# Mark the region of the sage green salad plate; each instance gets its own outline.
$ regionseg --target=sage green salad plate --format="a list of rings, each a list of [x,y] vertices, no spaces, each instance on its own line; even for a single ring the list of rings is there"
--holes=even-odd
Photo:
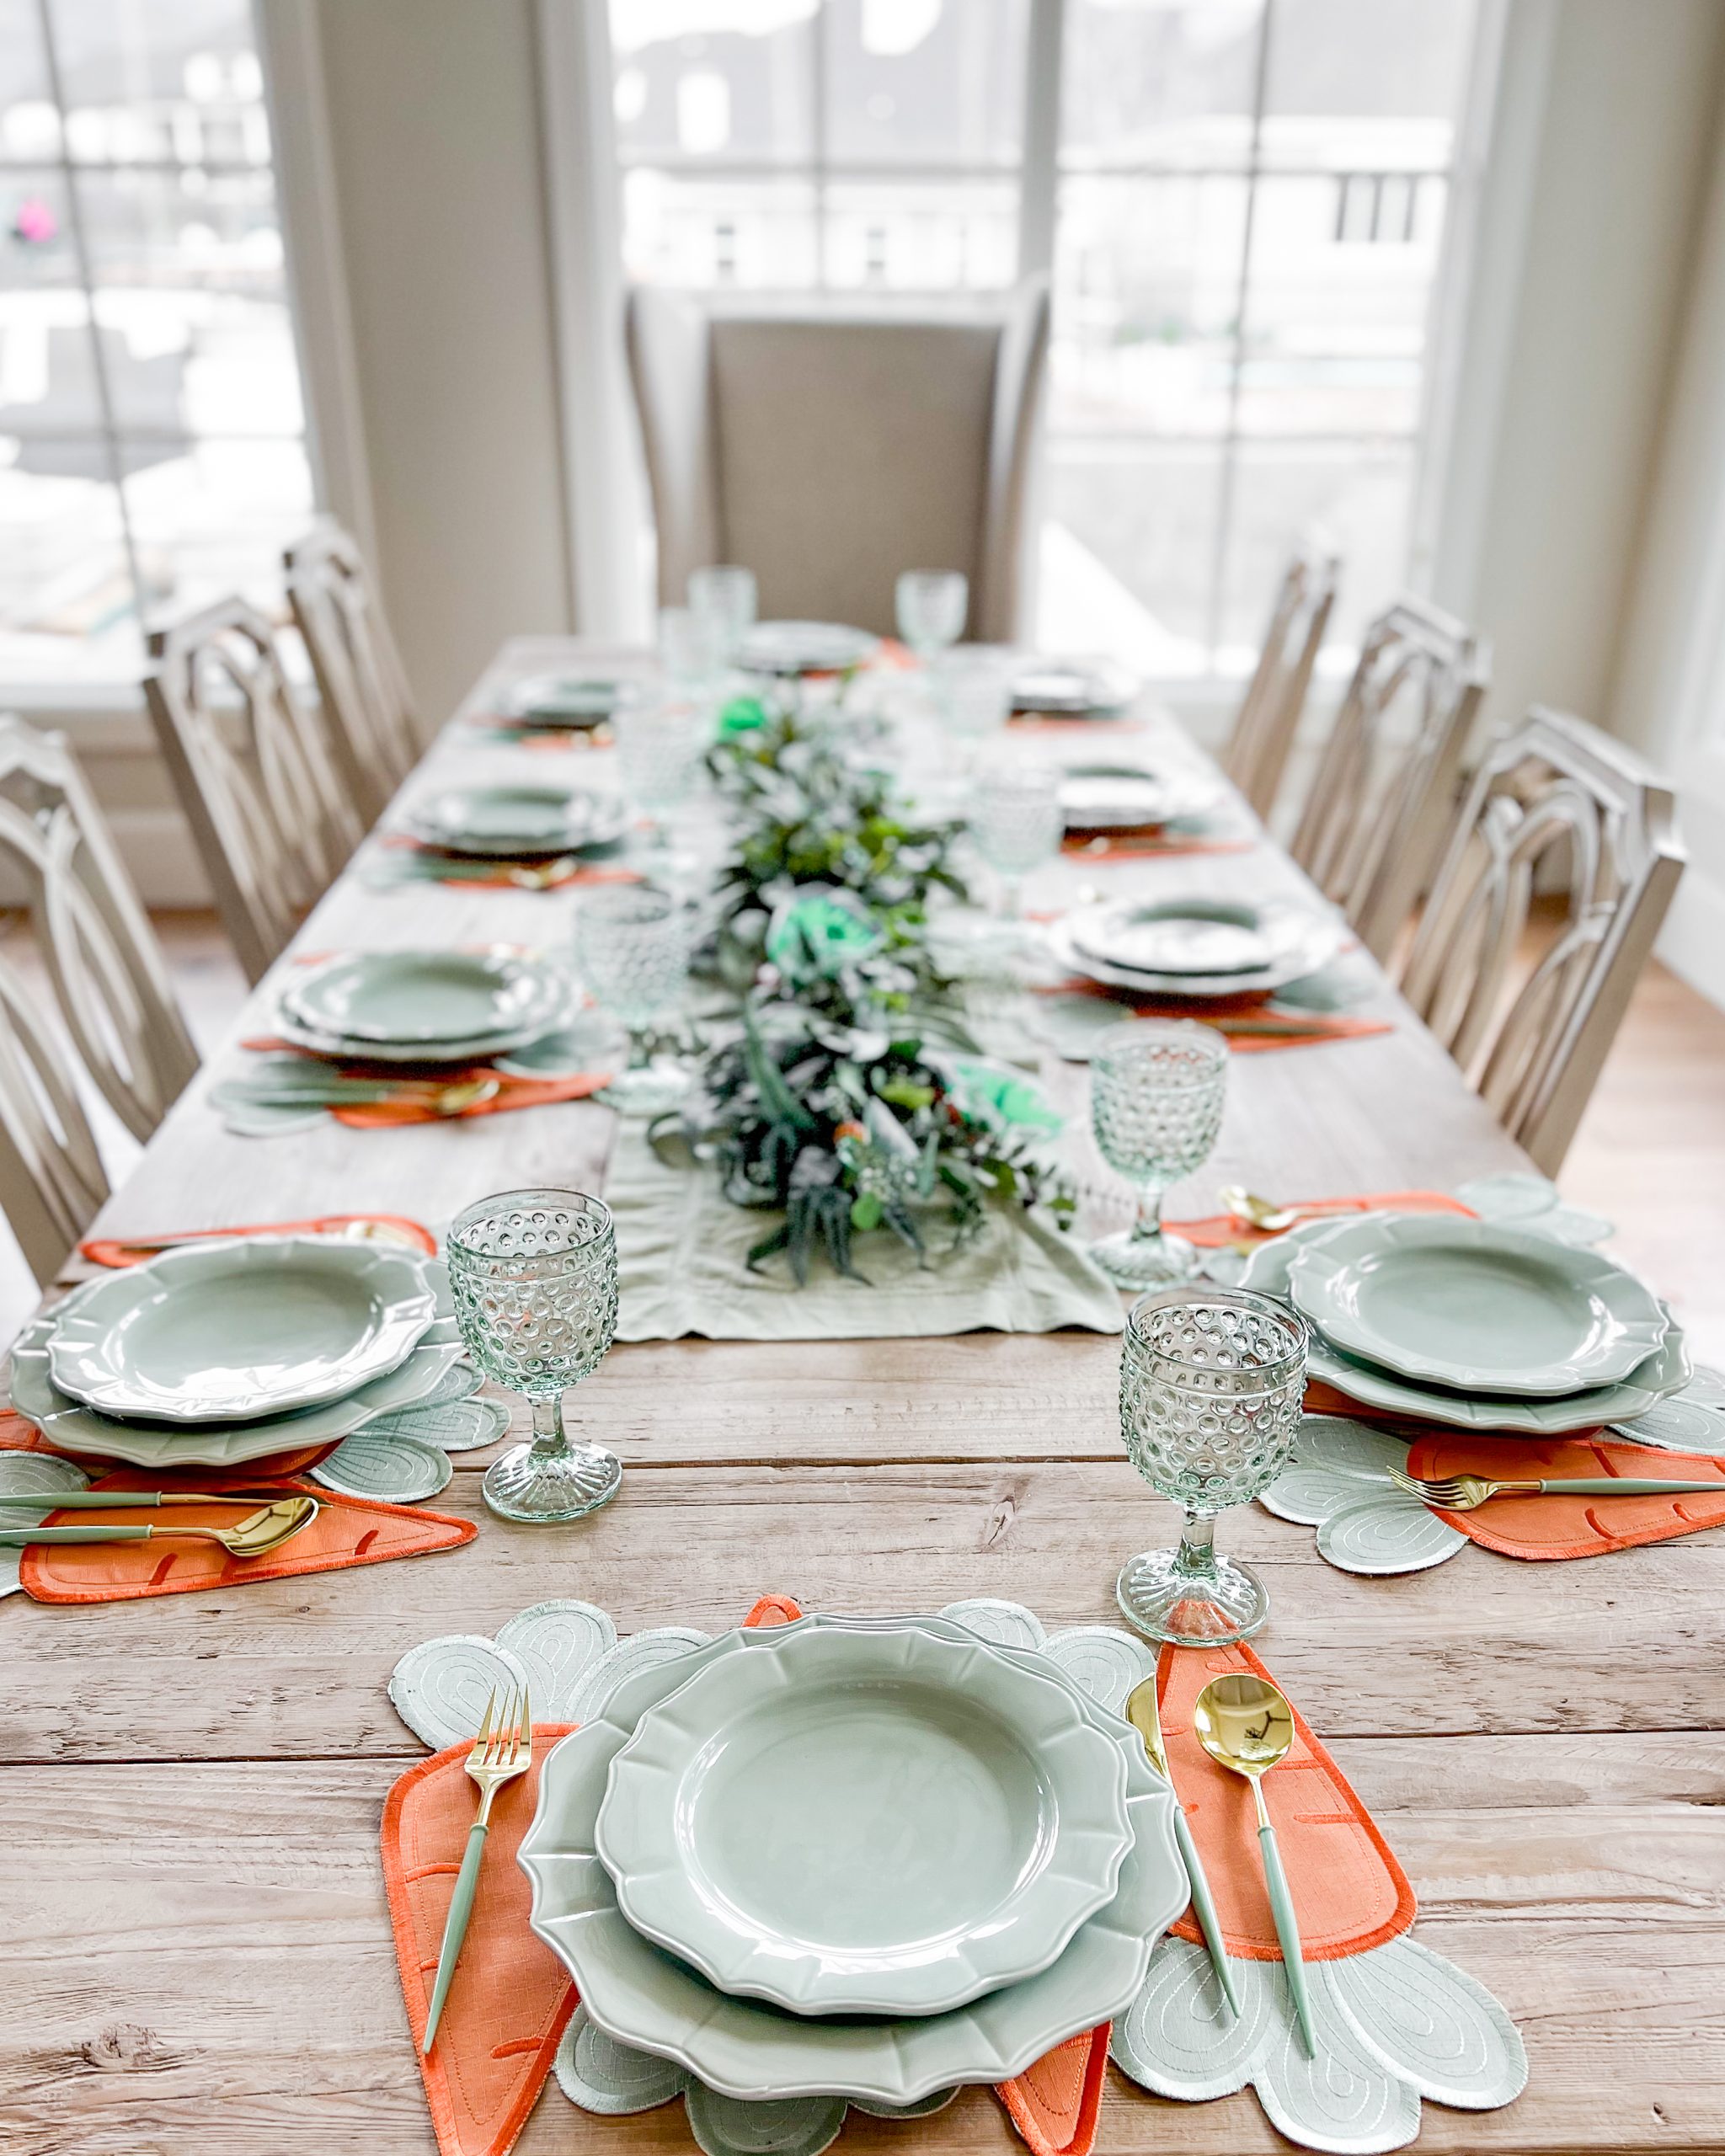
[[[736,1632],[625,1678],[595,1716],[553,1750],[542,1769],[537,1808],[518,1860],[532,1885],[531,1927],[569,1967],[594,2025],[617,2041],[676,2061],[713,2089],[746,2100],[835,2094],[866,2103],[904,2105],[958,2084],[998,2082],[1021,2072],[1058,2043],[1122,2011],[1139,1991],[1157,1940],[1188,1903],[1190,1889],[1173,1840],[1172,1794],[1125,1724],[1071,1689],[1089,1726],[1120,1747],[1126,1766],[1125,1809],[1131,1837],[1114,1897],[1080,1926],[1062,1953],[1043,1971],[948,2012],[908,2017],[798,2015],[766,2002],[719,1992],[703,1974],[637,1932],[619,1908],[614,1881],[598,1854],[595,1831],[611,1764],[647,1714],[715,1662],[761,1652],[795,1629],[888,1635],[911,1629],[938,1640],[974,1643],[976,1636],[943,1619],[840,1620],[813,1617],[793,1627]],[[1044,1672],[1053,1665],[1030,1652],[989,1647],[1007,1663]]]
[[[1665,1310],[1639,1281],[1599,1254],[1486,1220],[1413,1214],[1363,1216],[1347,1222],[1321,1244],[1299,1251],[1290,1270],[1290,1289],[1296,1305],[1335,1348],[1407,1377],[1458,1390],[1553,1398],[1627,1377],[1661,1344],[1669,1326]]]
[[[738,654],[738,664],[745,671],[782,675],[850,671],[873,657],[879,641],[873,634],[844,624],[802,620],[781,620],[758,622],[744,635]]]
[[[494,946],[478,951],[414,950],[362,953],[327,961],[292,982],[281,993],[280,1011],[289,1024],[319,1040],[347,1044],[355,1054],[415,1049],[450,1054],[454,1046],[479,1043],[527,1040],[551,1029],[569,1008],[574,994],[569,975],[550,962]]]
[[[1049,947],[1061,963],[1101,985],[1144,993],[1162,993],[1204,998],[1270,991],[1316,972],[1334,957],[1346,937],[1338,916],[1288,904],[1237,905],[1194,896],[1165,901],[1102,905],[1078,908],[1046,928]],[[1266,953],[1261,963],[1242,966],[1242,957],[1261,947]],[[1201,964],[1205,952],[1220,953],[1223,965]],[[1175,961],[1152,968],[1148,960]]]
[[[1364,1404],[1397,1415],[1455,1428],[1550,1436],[1632,1419],[1688,1385],[1693,1372],[1680,1328],[1666,1311],[1668,1330],[1659,1345],[1624,1380],[1549,1399],[1482,1390],[1463,1392],[1421,1383],[1337,1348],[1316,1329],[1310,1334],[1307,1373]],[[1290,1270],[1299,1255],[1360,1219],[1391,1216],[1357,1215],[1343,1223],[1323,1219],[1299,1225],[1252,1252],[1240,1282],[1246,1288],[1289,1299]]]
[[[924,2015],[944,2012],[1049,1966],[1088,1916],[1113,1897],[1129,1841],[1124,1750],[1087,1719],[1076,1693],[1057,1673],[1006,1662],[980,1640],[943,1641],[913,1628],[871,1633],[795,1627],[774,1630],[761,1650],[719,1658],[643,1718],[612,1763],[594,1836],[627,1919],[729,1993],[770,1999],[798,2013]]]
[[[47,1346],[56,1313],[48,1313],[29,1326],[12,1349],[10,1394],[13,1407],[65,1450],[142,1466],[233,1466],[310,1445],[335,1443],[378,1414],[414,1406],[429,1397],[462,1353],[443,1266],[434,1261],[430,1273],[438,1298],[438,1315],[419,1342],[395,1369],[337,1401],[282,1415],[228,1422],[174,1425],[107,1417],[62,1393],[52,1382]]]
[[[317,1405],[346,1395],[400,1365],[430,1327],[436,1310],[426,1256],[383,1244],[292,1236],[224,1239],[177,1249],[94,1282],[73,1301],[52,1314],[47,1350],[53,1383],[62,1392],[108,1415],[195,1423],[249,1419]]]
[[[490,786],[447,789],[411,804],[407,815],[408,829],[421,841],[449,852],[485,857],[527,857],[614,844],[625,830],[626,813],[617,798],[588,789],[528,786]]]

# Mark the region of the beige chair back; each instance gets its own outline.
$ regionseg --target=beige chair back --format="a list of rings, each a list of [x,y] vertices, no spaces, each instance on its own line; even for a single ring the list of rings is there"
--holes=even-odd
[[[253,607],[237,599],[221,603],[149,639],[152,666],[144,685],[158,738],[214,889],[223,924],[250,981],[261,977],[361,835],[359,815],[339,782],[323,728],[292,692],[270,624]]]
[[[1381,961],[1387,958],[1423,893],[1453,814],[1461,760],[1489,677],[1489,658],[1462,624],[1416,600],[1398,599],[1368,628],[1358,663],[1322,754],[1290,848],[1295,861],[1346,913],[1367,950]]]
[[[1275,803],[1336,595],[1339,566],[1337,556],[1304,543],[1295,552],[1284,574],[1256,667],[1239,707],[1222,760],[1223,770],[1260,819],[1268,820]]]
[[[1520,728],[1495,745],[1480,767],[1461,808],[1404,969],[1403,992],[1541,1170],[1554,1176],[1564,1157],[1671,900],[1685,863],[1669,787],[1623,744],[1573,717],[1535,709]],[[1514,980],[1515,964],[1541,864],[1567,862],[1568,906],[1562,926],[1523,981]]]
[[[287,597],[312,666],[337,768],[368,825],[380,814],[418,756],[417,724],[404,671],[356,542],[334,520],[321,519],[308,534],[284,553]]]
[[[88,786],[62,735],[39,734],[14,718],[0,717],[0,855],[13,889],[22,888],[38,958],[53,991],[63,1030],[52,1025],[40,998],[10,961],[0,959],[0,1203],[39,1281],[51,1278],[107,1194],[107,1180],[64,1044],[67,1035],[90,1080],[132,1136],[147,1140],[195,1072],[198,1060],[174,995],[163,956]]]
[[[817,311],[746,312],[712,297],[638,287],[628,295],[628,346],[658,531],[658,590],[661,604],[681,604],[691,570],[716,562],[736,562],[755,571],[763,616],[838,620],[891,634],[896,575],[907,568],[962,570],[971,582],[969,638],[1007,642],[1023,633],[1029,492],[1048,335],[1047,284],[1034,279],[997,302],[933,319],[833,304]]]

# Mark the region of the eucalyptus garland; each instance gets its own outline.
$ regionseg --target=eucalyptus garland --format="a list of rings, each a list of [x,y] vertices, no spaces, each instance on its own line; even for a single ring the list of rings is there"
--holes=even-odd
[[[741,993],[740,1022],[705,1061],[698,1105],[654,1127],[656,1143],[677,1136],[715,1167],[731,1202],[783,1216],[749,1251],[751,1267],[782,1253],[800,1284],[820,1254],[844,1276],[866,1280],[854,1261],[857,1239],[884,1231],[932,1262],[975,1235],[991,1204],[1042,1205],[1064,1225],[1074,1198],[1039,1150],[1060,1125],[1033,1081],[985,1059],[966,1030],[958,995],[929,949],[927,905],[935,890],[965,895],[951,857],[958,826],[921,821],[906,809],[888,772],[856,761],[825,716],[757,707],[722,734],[709,759],[713,778],[738,824],[737,852],[721,877],[720,967]]]

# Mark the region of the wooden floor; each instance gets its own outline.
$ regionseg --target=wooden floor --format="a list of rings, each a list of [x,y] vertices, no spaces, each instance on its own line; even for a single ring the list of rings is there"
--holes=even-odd
[[[1701,1358],[1725,1365],[1725,1016],[1661,965],[1654,964],[1644,979],[1559,1181],[1570,1202],[1598,1210],[1618,1224],[1613,1251],[1673,1301]],[[201,1049],[219,1042],[244,998],[244,979],[212,914],[170,911],[156,916],[189,1025]],[[0,1222],[0,1341],[9,1342],[35,1305],[37,1295],[23,1259]],[[138,1150],[116,1124],[99,1133],[116,1183]],[[28,931],[11,914],[0,917],[0,948],[16,959]],[[1212,1193],[1199,1188],[1186,1210],[1208,1210]]]

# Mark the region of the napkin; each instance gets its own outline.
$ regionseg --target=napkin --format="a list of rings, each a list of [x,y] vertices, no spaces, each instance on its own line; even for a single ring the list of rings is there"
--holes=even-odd
[[[113,1462],[104,1456],[83,1454],[54,1444],[30,1421],[15,1412],[0,1411],[0,1450],[33,1452],[75,1460],[99,1476],[113,1469]],[[248,1463],[245,1470],[254,1485],[273,1481],[303,1472],[328,1455],[339,1441],[305,1447]],[[230,1470],[195,1466],[176,1470],[164,1468],[147,1470],[147,1487],[208,1489],[211,1475],[219,1477]]]
[[[436,1256],[437,1239],[420,1224],[405,1217],[378,1214],[355,1214],[184,1231],[168,1231],[176,1241],[258,1235],[339,1235],[350,1226],[362,1223],[387,1227],[411,1239],[425,1255]],[[122,1270],[146,1262],[153,1253],[138,1248],[158,1239],[148,1234],[132,1238],[93,1239],[79,1243],[78,1251],[88,1262]]]
[[[478,1531],[473,1522],[425,1510],[350,1497],[307,1484],[291,1482],[284,1490],[318,1497],[323,1508],[314,1521],[274,1555],[251,1560],[233,1558],[216,1545],[184,1541],[29,1545],[24,1552],[19,1573],[24,1591],[38,1601],[67,1604],[111,1602],[238,1586],[433,1553],[470,1542]],[[198,1508],[189,1524],[231,1526],[268,1500],[248,1495],[222,1507]],[[51,1516],[51,1524],[137,1524],[137,1510],[116,1507],[110,1513],[90,1508]],[[158,1471],[127,1466],[103,1476],[93,1487],[153,1491],[164,1481]],[[240,1481],[259,1486],[259,1465],[216,1477],[216,1488]]]
[[[1407,1472],[1424,1480],[1469,1472],[1491,1479],[1532,1480],[1610,1476],[1720,1481],[1719,1495],[1594,1497],[1559,1494],[1500,1497],[1471,1513],[1430,1508],[1437,1516],[1477,1543],[1506,1556],[1536,1560],[1583,1558],[1677,1537],[1725,1523],[1725,1460],[1713,1455],[1659,1451],[1588,1433],[1540,1440],[1523,1436],[1497,1438],[1448,1433],[1421,1438],[1410,1451]]]

